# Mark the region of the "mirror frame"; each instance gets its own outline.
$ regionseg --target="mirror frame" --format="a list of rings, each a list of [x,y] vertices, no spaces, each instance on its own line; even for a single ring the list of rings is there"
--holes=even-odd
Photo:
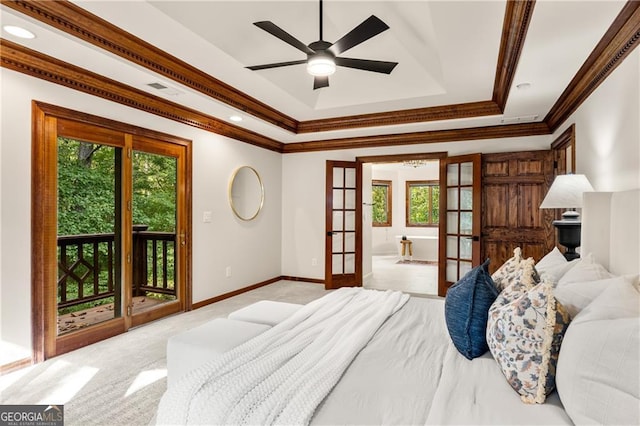
[[[228,191],[228,197],[229,203],[234,214],[238,219],[245,221],[250,221],[256,218],[261,211],[263,207],[264,203],[265,193],[264,186],[260,175],[255,168],[245,165],[237,168],[233,173],[229,182]],[[260,189],[260,201],[259,205],[254,214],[250,217],[243,217],[237,210],[234,204],[232,195],[232,191],[233,185],[238,174],[242,169],[247,169],[253,172],[258,181]]]

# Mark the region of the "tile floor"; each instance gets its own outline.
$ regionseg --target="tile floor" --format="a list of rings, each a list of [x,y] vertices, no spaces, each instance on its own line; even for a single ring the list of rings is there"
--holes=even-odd
[[[372,261],[372,275],[364,278],[364,287],[376,289],[391,289],[419,295],[426,295],[437,296],[438,269],[438,265],[418,264],[396,264],[400,260],[400,256],[390,255],[385,256],[373,256]]]

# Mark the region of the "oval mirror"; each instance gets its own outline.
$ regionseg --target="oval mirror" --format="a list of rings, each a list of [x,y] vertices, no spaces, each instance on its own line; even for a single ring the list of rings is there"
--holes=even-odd
[[[249,166],[241,166],[233,173],[229,187],[229,202],[234,213],[240,220],[249,221],[255,218],[259,213],[262,208],[264,201],[264,188],[260,177],[257,171],[253,168]]]

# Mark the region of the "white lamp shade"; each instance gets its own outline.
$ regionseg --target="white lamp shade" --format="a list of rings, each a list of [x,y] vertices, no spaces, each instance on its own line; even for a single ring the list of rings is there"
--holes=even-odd
[[[595,191],[585,175],[579,174],[558,175],[551,186],[540,207],[542,209],[567,208],[581,208],[583,204],[583,193]]]

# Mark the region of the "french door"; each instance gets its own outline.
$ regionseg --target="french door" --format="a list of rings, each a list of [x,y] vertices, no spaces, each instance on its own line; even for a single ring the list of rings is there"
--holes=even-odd
[[[34,104],[32,219],[32,289],[34,360],[39,361],[124,332],[131,327],[190,308],[188,261],[190,220],[190,141],[43,104]]]
[[[325,273],[325,288],[332,289],[347,286],[362,286],[362,277],[361,200],[361,176],[357,172],[356,162],[336,161],[328,160],[326,166],[326,202]]]
[[[448,288],[474,267],[480,264],[481,200],[481,153],[463,156],[451,157],[442,160],[440,172],[441,192],[440,216],[439,277],[438,292],[439,296],[445,296]]]

